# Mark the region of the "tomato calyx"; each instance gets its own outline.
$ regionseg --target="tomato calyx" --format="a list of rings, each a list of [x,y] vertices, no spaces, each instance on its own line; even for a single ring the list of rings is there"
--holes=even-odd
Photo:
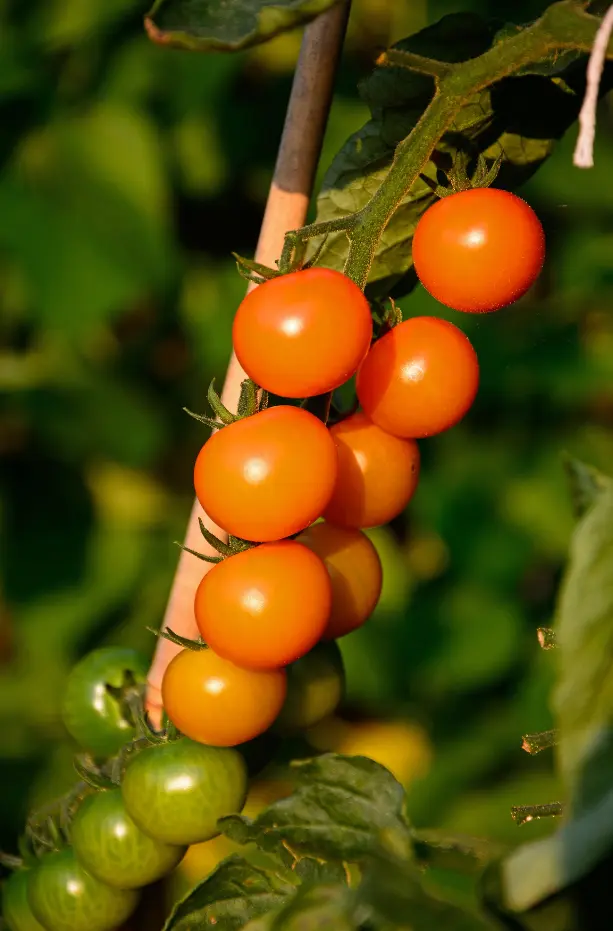
[[[477,153],[475,161],[475,154],[459,150],[450,168],[446,169],[441,167],[440,174],[446,178],[447,184],[438,183],[422,173],[420,177],[439,199],[467,190],[490,187],[497,178],[503,158],[501,153],[493,162],[489,162],[482,152]],[[474,173],[470,174],[470,166],[475,165]]]
[[[218,393],[215,389],[215,378],[211,381],[207,393],[207,400],[214,416],[197,414],[186,407],[182,410],[194,419],[212,429],[219,430],[247,417],[266,409],[268,405],[268,393],[255,384],[252,379],[247,378],[242,381],[236,415],[232,413],[223,403]]]

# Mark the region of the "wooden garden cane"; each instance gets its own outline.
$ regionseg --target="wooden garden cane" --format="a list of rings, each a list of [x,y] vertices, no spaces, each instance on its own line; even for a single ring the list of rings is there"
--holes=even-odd
[[[273,267],[281,253],[286,232],[304,226],[332,97],[335,77],[344,38],[351,0],[341,0],[306,27],[295,73],[274,173],[267,201],[255,255],[257,262]],[[180,556],[163,622],[163,628],[170,628],[183,637],[193,638],[198,635],[194,614],[195,591],[202,577],[212,566],[183,551]],[[154,724],[159,724],[161,717],[161,684],[165,668],[182,647],[160,637],[148,677],[147,708]],[[198,518],[221,539],[227,539],[227,535],[209,519],[196,499],[193,506],[186,531],[185,546],[209,555],[217,555],[200,534]],[[232,353],[221,397],[227,409],[236,410],[241,381],[247,376]],[[248,290],[256,286],[250,283]]]

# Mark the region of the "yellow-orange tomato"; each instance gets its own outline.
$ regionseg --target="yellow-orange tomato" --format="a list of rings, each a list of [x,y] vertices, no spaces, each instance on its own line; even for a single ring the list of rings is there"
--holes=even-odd
[[[240,668],[219,656],[210,649],[198,650],[185,649],[175,656],[167,668],[162,683],[162,697],[165,710],[169,718],[184,735],[198,742],[219,747],[233,747],[253,739],[268,729],[277,717],[284,703],[287,691],[287,680],[285,670],[251,670]]]
[[[380,596],[382,584],[382,567],[377,551],[368,537],[361,530],[336,526],[326,522],[313,524],[297,539],[311,549],[322,559],[330,575],[332,586],[332,607],[323,637],[327,640],[339,638],[360,627],[372,613]]]
[[[338,456],[338,474],[333,494],[323,516],[331,523],[347,527],[373,527],[387,523],[404,509],[413,495],[418,484],[420,460],[418,447],[414,440],[400,439],[385,432],[369,420],[364,413],[358,412],[332,427],[330,431],[336,444]]]
[[[466,413],[474,401],[479,384],[479,367],[475,350],[463,332],[447,321],[433,317],[414,317],[400,324],[375,343],[360,369],[357,380],[357,396],[367,416],[383,430],[398,437],[421,438],[437,434],[456,424]]]
[[[196,494],[205,511],[217,525],[230,534],[250,541],[265,542],[282,539],[302,530],[321,515],[332,494],[337,467],[335,446],[325,425],[313,415],[300,408],[284,405],[268,409],[222,428],[205,443],[196,460],[194,478]]]
[[[269,391],[286,398],[303,398],[325,393],[338,387],[352,376],[369,349],[372,336],[372,320],[368,302],[356,284],[340,272],[319,267],[282,275],[264,282],[248,294],[239,307],[233,325],[233,341],[236,354],[245,371],[256,383]]]
[[[528,290],[540,273],[545,255],[545,237],[540,221],[530,206],[514,194],[496,188],[476,188],[444,196],[425,212],[418,224],[413,238],[412,251],[415,270],[425,288],[440,302],[458,310],[479,313],[493,311],[514,302]]]
[[[311,649],[321,637],[330,613],[332,594],[330,578],[322,561],[312,550],[295,541],[280,541],[261,545],[231,556],[214,566],[203,578],[197,590],[195,600],[195,615],[199,630],[206,643],[219,655],[242,667],[257,669],[269,669],[284,666],[298,659]]]

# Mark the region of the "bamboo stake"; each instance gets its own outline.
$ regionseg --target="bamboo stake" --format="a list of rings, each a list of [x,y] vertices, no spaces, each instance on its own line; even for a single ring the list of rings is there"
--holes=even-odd
[[[298,60],[274,173],[267,201],[255,255],[256,261],[273,267],[281,252],[286,231],[300,228],[305,222],[333,93],[334,80],[342,47],[351,0],[341,0],[306,27]],[[195,591],[201,579],[211,566],[182,551],[170,593],[163,624],[186,638],[197,636],[193,606]],[[161,683],[166,666],[181,648],[160,637],[149,673],[147,696],[147,708],[154,723],[158,723],[161,715]],[[225,540],[224,532],[213,523],[195,500],[188,523],[184,545],[214,556],[213,550],[203,540],[198,524],[199,516],[213,533]],[[241,380],[246,376],[233,353],[229,364],[221,397],[224,404],[231,410],[236,410]]]

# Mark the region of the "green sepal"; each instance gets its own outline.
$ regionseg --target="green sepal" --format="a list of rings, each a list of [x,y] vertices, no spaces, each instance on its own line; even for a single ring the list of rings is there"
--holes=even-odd
[[[94,764],[91,758],[86,755],[79,755],[75,757],[73,761],[74,768],[79,778],[89,786],[98,790],[111,789],[116,787],[116,784],[110,775],[104,772]]]
[[[258,387],[252,379],[249,378],[242,380],[239,399],[237,407],[237,418],[243,418],[255,414],[258,410]]]
[[[215,379],[213,379],[210,384],[207,393],[207,399],[214,413],[220,422],[224,425],[229,425],[235,422],[237,417],[228,410],[222,402],[220,396],[214,389]]]
[[[183,411],[189,415],[189,416],[212,429],[221,429],[225,424],[207,416],[198,414],[190,410],[186,407],[183,407]]]
[[[226,557],[232,555],[234,551],[230,545],[222,541],[205,526],[201,518],[198,518],[199,525],[202,535],[208,544],[219,553],[222,557]]]
[[[232,255],[236,261],[238,270],[242,277],[259,284],[276,277],[279,277],[281,273],[278,269],[273,269],[261,263],[245,258],[234,252],[233,251]]]
[[[209,556],[201,553],[191,548],[186,546],[178,541],[174,541],[176,545],[180,547],[183,551],[187,552],[208,563],[216,564],[222,561],[224,557],[222,556]]]
[[[175,632],[170,628],[165,628],[162,630],[157,631],[152,628],[148,627],[147,630],[157,636],[168,640],[173,643],[186,649],[197,651],[208,648],[207,644],[201,638],[195,639],[185,638]]]

